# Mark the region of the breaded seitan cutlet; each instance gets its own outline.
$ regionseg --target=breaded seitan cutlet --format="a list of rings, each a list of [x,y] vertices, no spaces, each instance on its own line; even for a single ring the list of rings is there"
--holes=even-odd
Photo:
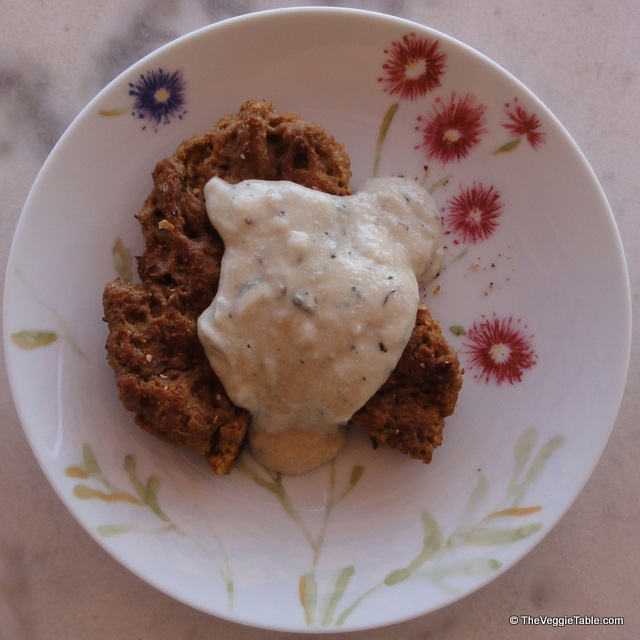
[[[427,463],[431,461],[433,450],[442,444],[442,434],[445,418],[453,413],[462,383],[462,370],[455,350],[446,342],[438,322],[434,319],[425,305],[421,304],[418,309],[413,332],[394,371],[378,391],[352,418],[352,422],[368,431],[376,443],[381,443]]]
[[[106,346],[108,362],[114,370],[121,401],[132,412],[139,427],[176,446],[188,446],[206,458],[217,475],[229,474],[246,440],[250,414],[233,405],[208,362],[197,335],[197,318],[210,304],[217,291],[224,245],[208,219],[203,192],[205,184],[214,176],[235,184],[245,179],[287,180],[334,195],[350,195],[351,164],[343,146],[320,126],[291,113],[278,112],[267,102],[250,100],[243,104],[238,114],[223,117],[208,133],[183,141],[174,155],[159,162],[153,172],[154,187],[138,216],[147,248],[138,259],[139,283],[127,283],[119,278],[106,285],[103,297],[104,316],[109,330]],[[446,343],[436,322],[419,310],[416,328],[396,370],[387,383],[356,415],[357,424],[370,432],[374,439],[429,463],[432,449],[440,444],[443,419],[452,412],[461,380],[456,354]],[[437,388],[442,390],[444,398],[437,399]],[[431,385],[428,376],[437,378]],[[410,407],[416,412],[413,422]]]

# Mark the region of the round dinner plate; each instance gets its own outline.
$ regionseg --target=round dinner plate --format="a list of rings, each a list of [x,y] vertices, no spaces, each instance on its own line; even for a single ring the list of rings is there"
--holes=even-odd
[[[150,584],[195,608],[245,624],[287,631],[346,631],[390,624],[433,611],[485,585],[523,557],[551,529],[575,499],[597,463],[615,421],[625,382],[630,348],[630,294],[625,262],[614,219],[594,174],[566,130],[534,95],[503,69],[465,45],[419,24],[366,11],[328,8],[294,8],[256,13],[211,25],[179,39],[139,61],[112,82],[84,109],[57,144],[38,176],[19,220],[8,265],[4,304],[4,342],[12,390],[26,435],[46,476],[72,514],[109,554]],[[246,453],[231,475],[216,478],[198,456],[168,446],[138,429],[120,404],[112,372],[105,359],[101,296],[106,283],[118,276],[135,278],[135,257],[144,246],[136,216],[152,186],[150,171],[184,139],[204,132],[252,97],[321,124],[344,145],[351,159],[354,188],[374,175],[405,175],[431,191],[442,216],[446,247],[443,271],[423,295],[466,371],[456,412],[447,420],[444,443],[428,466],[382,447],[374,449],[366,436],[352,428],[345,450],[332,462],[302,477],[281,477],[262,468]]]

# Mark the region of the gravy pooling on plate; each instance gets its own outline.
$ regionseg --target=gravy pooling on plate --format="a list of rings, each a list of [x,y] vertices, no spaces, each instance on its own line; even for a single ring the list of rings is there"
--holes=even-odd
[[[335,196],[285,181],[247,180],[234,185],[215,177],[204,187],[208,216],[225,243],[218,291],[212,303],[198,319],[198,335],[212,367],[232,401],[252,414],[249,442],[254,454],[265,466],[284,473],[303,473],[336,456],[344,441],[343,425],[371,398],[393,371],[413,331],[419,300],[419,289],[437,275],[442,259],[442,229],[432,197],[416,183],[399,177],[369,179],[355,195]]]

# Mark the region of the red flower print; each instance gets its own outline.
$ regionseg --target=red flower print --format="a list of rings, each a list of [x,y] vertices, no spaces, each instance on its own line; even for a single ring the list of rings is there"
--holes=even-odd
[[[527,327],[520,325],[521,321],[511,318],[500,318],[495,315],[491,318],[474,323],[467,333],[468,342],[463,345],[467,350],[466,355],[470,356],[469,368],[477,371],[473,378],[487,382],[493,380],[499,385],[504,382],[513,383],[520,382],[524,371],[533,367],[537,360],[537,356],[530,343],[531,336],[526,335],[523,331]]]
[[[440,86],[440,77],[444,71],[446,55],[439,50],[439,41],[421,37],[413,33],[403,36],[402,41],[392,43],[391,49],[383,52],[388,55],[387,61],[383,66],[386,76],[377,79],[385,84],[384,90],[391,95],[399,94],[401,98],[413,100]]]
[[[461,188],[460,193],[448,202],[448,208],[449,214],[445,216],[444,221],[446,226],[456,237],[458,241],[472,244],[488,239],[499,225],[498,220],[503,212],[503,206],[500,200],[500,193],[491,186],[486,188],[482,185],[474,182],[471,188]]]
[[[525,109],[520,106],[517,98],[514,98],[513,104],[506,103],[505,108],[505,113],[509,121],[500,125],[508,130],[514,138],[519,138],[525,136],[530,145],[535,149],[544,142],[545,134],[539,130],[541,123],[534,113],[530,115]]]
[[[445,102],[438,98],[435,103],[433,113],[425,120],[421,115],[418,119],[421,125],[416,128],[422,131],[423,141],[415,148],[424,148],[428,159],[437,159],[443,164],[451,161],[462,160],[480,141],[481,135],[486,132],[485,106],[481,104],[476,104],[475,97],[469,93],[463,99],[457,99],[454,92],[449,101]]]

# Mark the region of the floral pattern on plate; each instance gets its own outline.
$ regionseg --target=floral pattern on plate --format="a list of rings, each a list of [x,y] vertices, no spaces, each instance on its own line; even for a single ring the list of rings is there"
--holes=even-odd
[[[558,435],[541,448],[525,474],[538,432],[531,428],[524,432],[515,446],[516,465],[504,500],[480,517],[475,517],[488,493],[486,478],[481,474],[455,529],[446,534],[426,508],[418,515],[423,527],[422,545],[411,562],[392,571],[360,593],[354,592],[350,581],[358,570],[355,564],[335,568],[334,579],[329,585],[321,585],[315,573],[324,560],[322,553],[333,508],[348,497],[366,472],[362,464],[353,467],[346,486],[337,488],[333,461],[323,514],[316,532],[292,502],[286,486],[292,481],[257,465],[241,461],[236,472],[249,476],[255,484],[273,495],[291,523],[300,531],[311,552],[309,567],[300,574],[298,588],[300,601],[307,627],[341,627],[353,612],[376,591],[410,580],[425,580],[446,592],[458,592],[449,580],[460,576],[484,578],[502,567],[500,560],[482,555],[462,561],[446,562],[451,551],[461,546],[488,547],[513,543],[537,533],[543,525],[530,518],[543,509],[541,504],[520,505],[528,488],[542,471],[546,460],[564,443],[564,437]],[[134,455],[125,456],[124,465],[132,490],[120,488],[111,482],[100,466],[93,446],[83,445],[82,461],[65,467],[66,476],[80,481],[72,487],[75,498],[83,501],[122,502],[150,510],[159,520],[155,528],[132,522],[104,522],[95,529],[102,538],[131,534],[191,536],[161,508],[159,497],[161,482],[156,474],[145,481],[139,478]],[[460,325],[449,328],[453,337],[464,337],[460,353],[476,381],[513,384],[522,380],[523,372],[533,366],[538,358],[522,320],[493,315],[476,321],[466,330]],[[419,142],[414,146],[424,154],[424,159],[445,165],[459,162],[480,145],[487,130],[486,107],[473,95],[452,93],[445,98],[437,96],[424,109],[415,127]],[[385,92],[402,100],[419,101],[439,87],[448,61],[438,41],[410,33],[384,50],[388,57],[382,68],[385,75],[378,78]],[[476,181],[449,197],[443,209],[443,228],[454,245],[466,246],[482,243],[498,233],[505,207],[497,187]],[[158,127],[186,114],[183,74],[160,69],[142,74],[137,83],[129,83],[129,93],[136,101],[127,108],[99,111],[102,116],[120,115],[129,111],[157,133]],[[512,152],[524,138],[534,150],[545,142],[537,116],[526,113],[516,98],[505,106],[506,121],[502,125],[513,139],[496,149],[493,154]],[[48,329],[26,329],[12,334],[13,343],[25,350],[48,346],[59,338],[56,331]],[[232,612],[234,588],[232,561],[219,534],[212,533],[213,543],[219,547],[226,562],[214,564],[229,596],[228,609]],[[131,252],[119,236],[112,245],[113,268],[118,276],[129,283],[133,277]],[[387,111],[379,132],[374,173],[378,170],[387,133],[400,105],[395,102]],[[452,174],[430,186],[432,193],[447,184]]]
[[[621,251],[591,175],[575,190],[568,176],[584,178],[584,161],[544,107],[509,76],[446,36],[394,18],[345,10],[300,8],[285,11],[274,21],[248,16],[163,49],[121,75],[74,123],[47,170],[51,179],[36,181],[8,267],[5,314],[7,364],[24,426],[43,470],[74,515],[114,557],[151,584],[200,609],[247,624],[292,631],[364,629],[427,613],[478,587],[518,560],[557,520],[584,483],[599,454],[622,377],[618,366],[625,348],[622,273],[612,256]],[[459,405],[446,430],[447,441],[428,467],[354,437],[338,460],[308,478],[285,478],[264,470],[247,454],[230,477],[216,478],[196,460],[139,431],[120,404],[105,357],[100,298],[105,282],[117,275],[131,282],[140,241],[134,215],[146,194],[152,162],[247,99],[247,86],[284,108],[317,118],[338,138],[345,138],[358,177],[397,172],[415,178],[433,194],[440,209],[447,247],[442,275],[424,293],[467,371]],[[255,19],[262,35],[278,42],[265,61],[241,42]],[[339,95],[314,91],[309,65],[316,69],[318,47],[323,47],[322,68]],[[585,255],[598,257],[598,279],[581,282]],[[611,344],[601,345],[592,339],[604,321],[613,327]],[[604,298],[618,304],[602,306],[605,321],[588,312]],[[560,337],[549,328],[570,326],[578,313],[582,322]],[[533,237],[531,255],[521,252],[520,234]],[[556,394],[557,387],[570,378],[576,393]],[[564,267],[568,274],[548,290],[545,283]],[[613,372],[605,380],[592,374],[606,364]],[[547,168],[564,161],[561,179]],[[536,195],[536,211],[519,194]],[[597,388],[598,406],[583,406]],[[555,209],[558,194],[570,207]],[[226,65],[209,64],[226,54]]]
[[[384,92],[412,102],[424,99],[428,102],[417,120],[416,130],[419,141],[414,147],[422,152],[427,162],[435,161],[444,166],[460,162],[482,143],[483,136],[488,133],[487,107],[471,93],[452,92],[446,96],[437,95],[431,99],[424,98],[439,88],[446,73],[447,56],[442,50],[439,40],[421,37],[411,31],[384,51],[383,76],[378,77]],[[475,321],[467,332],[461,325],[454,325],[450,330],[454,336],[469,335],[461,351],[466,364],[474,373],[473,379],[499,384],[521,382],[524,371],[536,364],[537,356],[531,344],[533,335],[525,335],[515,326],[521,324],[522,319],[495,318]],[[445,236],[450,236],[454,245],[474,245],[486,241],[499,231],[501,217],[505,214],[505,205],[496,186],[475,181],[470,185],[461,185],[458,193],[447,200],[442,215]],[[516,97],[504,105],[504,120],[501,125],[513,139],[493,150],[493,154],[513,152],[524,138],[534,150],[544,144],[545,136],[537,115],[526,112]],[[380,127],[373,174],[378,172],[388,131],[401,105],[395,102],[389,108]],[[429,188],[432,193],[451,181],[453,174],[448,174]],[[424,180],[428,178],[429,169],[427,165]]]
[[[504,382],[514,383],[520,382],[524,371],[531,368],[537,362],[537,355],[533,349],[530,342],[533,336],[526,335],[526,326],[520,326],[522,322],[511,317],[501,318],[494,315],[490,318],[484,318],[480,321],[474,323],[467,332],[467,341],[465,341],[462,353],[468,356],[468,366],[474,373],[474,379],[488,382],[493,381],[499,385]]]
[[[145,73],[140,75],[137,81],[128,83],[129,89],[128,93],[133,99],[132,103],[124,107],[98,111],[100,115],[105,116],[121,115],[130,112],[132,116],[145,122],[141,130],[151,128],[156,134],[161,125],[166,125],[176,118],[181,120],[187,112],[185,108],[186,100],[186,85],[181,70],[168,72],[161,68],[156,70],[149,70]]]
[[[514,468],[503,499],[490,507],[484,506],[490,492],[486,477],[478,469],[478,480],[455,527],[447,535],[425,508],[419,515],[424,535],[418,551],[408,564],[391,571],[379,582],[373,581],[363,593],[353,593],[349,583],[358,570],[355,564],[334,568],[334,578],[328,586],[328,592],[324,594],[315,573],[323,561],[322,554],[328,527],[334,507],[349,496],[364,475],[365,469],[360,465],[354,466],[346,484],[341,487],[336,484],[335,461],[331,461],[326,501],[317,531],[305,521],[304,513],[294,506],[288,491],[288,484],[295,481],[248,461],[241,461],[237,472],[246,474],[260,487],[275,496],[287,517],[300,532],[308,545],[310,554],[309,568],[300,575],[298,588],[301,607],[308,627],[341,627],[355,610],[379,589],[388,588],[409,580],[424,580],[448,593],[457,594],[455,579],[461,577],[484,578],[502,567],[500,560],[481,554],[472,555],[464,560],[449,561],[451,552],[461,547],[487,548],[515,543],[539,532],[543,525],[530,517],[542,511],[543,506],[537,503],[521,506],[525,496],[553,454],[564,445],[565,438],[559,434],[535,450],[539,437],[538,429],[528,428],[520,436],[514,447]],[[162,523],[155,530],[132,522],[105,523],[97,527],[97,534],[103,537],[137,534],[155,535],[172,533],[184,537],[191,536],[166,514],[159,502],[160,478],[152,475],[145,482],[139,478],[134,455],[126,455],[123,466],[128,476],[133,492],[116,486],[103,474],[92,447],[85,443],[82,450],[82,461],[66,467],[65,473],[69,478],[86,481],[74,485],[73,494],[79,500],[98,500],[108,503],[122,502],[149,509]],[[232,566],[220,535],[213,535],[210,541],[199,541],[204,549],[212,544],[224,551],[225,564],[213,563],[226,586],[229,611],[233,610],[234,584]]]

